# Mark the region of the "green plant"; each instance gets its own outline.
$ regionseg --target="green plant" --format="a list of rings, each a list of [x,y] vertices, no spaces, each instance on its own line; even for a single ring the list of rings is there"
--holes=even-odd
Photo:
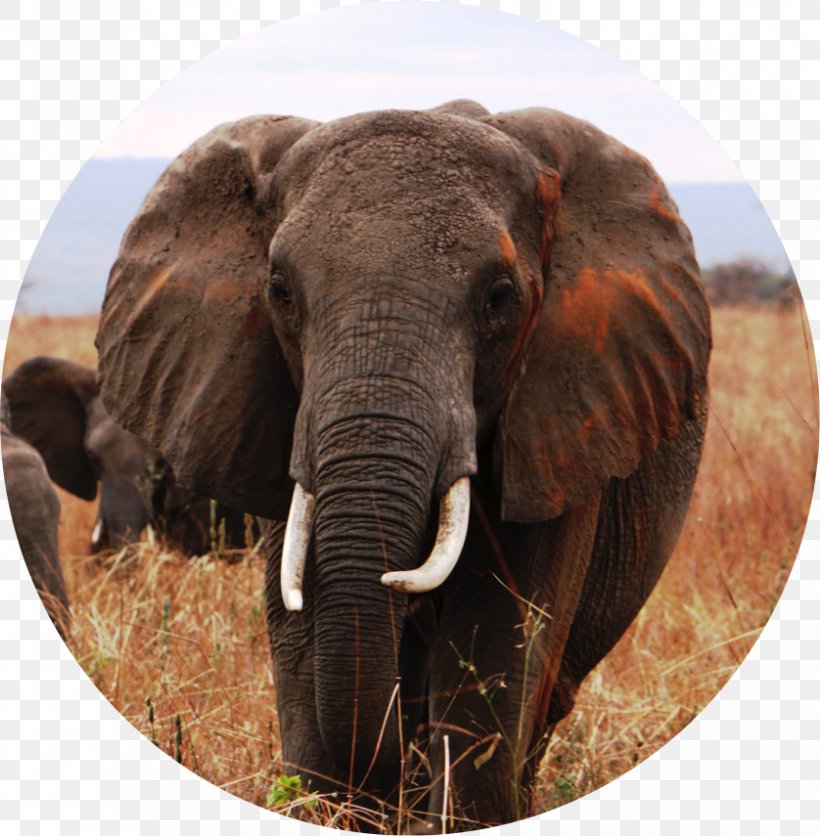
[[[271,785],[266,802],[267,807],[284,807],[305,806],[312,809],[316,806],[317,793],[307,793],[302,786],[301,777],[297,775],[292,776],[280,775]]]

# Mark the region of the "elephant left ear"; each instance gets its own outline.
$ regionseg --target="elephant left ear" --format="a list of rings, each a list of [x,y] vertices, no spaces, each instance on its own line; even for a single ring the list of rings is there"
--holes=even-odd
[[[707,409],[707,367],[711,346],[710,321],[690,234],[660,178],[645,159],[591,125],[553,110],[531,110],[493,116],[485,121],[519,140],[533,153],[549,179],[560,175],[561,195],[547,234],[541,237],[544,284],[543,307],[521,371],[500,418],[495,451],[501,467],[503,518],[514,522],[534,522],[555,517],[597,495],[613,477],[627,478],[663,439],[674,439],[688,420],[705,424]],[[534,184],[535,194],[554,191]]]
[[[316,124],[294,117],[256,116],[219,126],[184,150],[156,182],[126,233],[109,277],[97,338],[101,392],[106,409],[117,422],[158,449],[172,466],[176,479],[187,488],[236,509],[274,519],[286,518],[293,486],[288,470],[294,421],[299,399],[265,308],[262,290],[268,271],[268,248],[277,224],[277,205],[271,195],[274,173],[283,155]]]

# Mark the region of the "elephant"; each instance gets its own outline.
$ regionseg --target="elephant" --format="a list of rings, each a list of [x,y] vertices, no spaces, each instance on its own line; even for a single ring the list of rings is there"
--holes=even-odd
[[[222,526],[224,541],[228,547],[244,548],[246,544],[245,514],[220,505],[212,516],[210,499],[195,495],[181,486],[158,451],[137,436],[124,429],[109,416],[100,397],[95,370],[67,359],[37,356],[22,362],[3,383],[17,434],[40,452],[53,481],[66,491],[85,500],[95,499],[99,482],[100,502],[96,524],[91,536],[91,552],[118,549],[137,540],[148,525],[158,537],[190,554],[205,554],[212,546],[212,528]]]
[[[44,462],[37,450],[13,433],[6,394],[3,390],[0,394],[0,437],[2,441],[2,462],[8,500],[15,529],[25,563],[48,614],[62,638],[66,640],[70,625],[70,611],[66,585],[59,558],[57,538],[60,513],[60,501],[49,479]]]
[[[538,766],[551,730],[572,708],[579,685],[622,635],[654,588],[681,530],[698,470],[707,417],[711,325],[690,234],[651,163],[586,121],[540,107],[492,115],[477,103],[460,100],[429,111],[384,110],[319,123],[298,117],[256,115],[219,126],[189,147],[167,168],[130,224],[111,270],[97,335],[103,398],[112,415],[163,451],[183,484],[281,525],[266,525],[266,604],[285,767],[316,793],[338,793],[374,827],[409,809],[422,828],[468,829],[511,821],[530,813]],[[425,781],[410,774],[409,742],[429,772]]]

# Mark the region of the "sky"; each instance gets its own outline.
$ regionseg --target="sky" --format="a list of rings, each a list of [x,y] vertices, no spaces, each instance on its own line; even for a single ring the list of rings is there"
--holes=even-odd
[[[493,112],[536,106],[555,108],[591,121],[649,158],[665,180],[672,182],[738,181],[741,173],[704,129],[678,103],[628,65],[589,44],[550,25],[480,8],[411,3],[378,4],[325,11],[277,24],[230,44],[188,68],[140,105],[103,143],[96,157],[172,157],[218,123],[257,113],[289,114],[325,121],[354,113],[383,108],[425,109],[455,98],[473,98]]]
[[[389,108],[427,109],[457,98],[472,98],[493,112],[540,106],[554,108],[588,120],[648,157],[670,188],[691,231],[703,266],[749,256],[780,268],[788,263],[776,233],[761,204],[732,161],[694,118],[677,102],[627,64],[553,26],[486,9],[415,2],[350,6],[288,20],[231,43],[189,67],[138,106],[104,141],[90,163],[82,169],[54,213],[30,262],[22,305],[29,310],[70,313],[99,309],[109,269],[128,223],[166,162],[219,123],[255,114],[297,115],[322,122],[364,111]]]

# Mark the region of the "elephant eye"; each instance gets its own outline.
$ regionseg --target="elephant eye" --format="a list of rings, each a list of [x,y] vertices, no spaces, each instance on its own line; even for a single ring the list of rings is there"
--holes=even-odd
[[[485,311],[489,316],[500,312],[509,305],[517,300],[517,293],[515,284],[511,277],[506,275],[502,275],[494,280],[490,287],[485,305]]]
[[[281,270],[276,269],[271,272],[268,290],[269,295],[272,301],[284,305],[291,305],[293,301],[293,293],[289,282],[286,276]]]

